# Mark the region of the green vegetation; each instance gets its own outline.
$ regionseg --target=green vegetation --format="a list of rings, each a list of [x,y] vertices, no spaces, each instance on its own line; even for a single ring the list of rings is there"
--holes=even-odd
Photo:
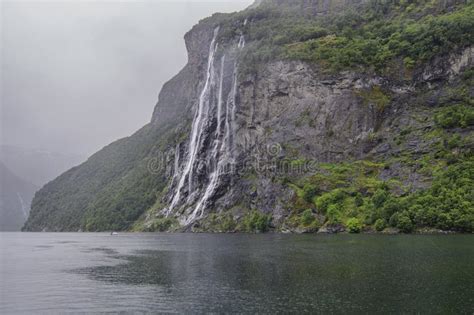
[[[228,16],[223,15],[219,21],[222,28],[221,41],[227,42],[241,32],[245,34],[248,44],[242,57],[247,71],[254,71],[267,62],[285,58],[303,60],[321,65],[325,69],[333,72],[348,69],[356,69],[360,71],[374,71],[387,74],[397,72],[401,65],[408,71],[438,55],[442,55],[473,44],[474,40],[474,6],[472,1],[452,7],[448,9],[443,1],[437,0],[413,1],[380,1],[372,0],[366,5],[338,11],[336,0],[334,10],[328,14],[320,16],[311,14],[309,10],[302,9],[302,1],[295,1],[284,6],[266,2],[257,8]],[[246,18],[252,21],[245,26],[235,27]]]
[[[129,230],[141,216],[155,204],[158,196],[168,183],[164,172],[154,172],[149,169],[149,161],[159,155],[168,143],[172,143],[175,136],[167,126],[157,127],[148,125],[130,137],[122,139],[113,143],[91,157],[87,162],[76,168],[70,170],[47,185],[37,193],[32,205],[32,211],[24,229],[37,231],[45,228],[49,230],[60,231],[74,231],[81,230],[86,231]]]
[[[473,43],[474,33],[473,6],[469,5],[455,12],[443,13],[435,16],[428,14],[421,19],[412,19],[405,8],[389,7],[390,16],[377,13],[373,6],[368,8],[366,12],[352,18],[356,25],[355,29],[348,29],[352,26],[346,24],[342,29],[334,29],[331,34],[320,38],[304,41],[287,47],[287,56],[291,58],[302,59],[325,64],[331,69],[336,71],[349,68],[358,68],[367,67],[380,71],[390,66],[396,60],[402,60],[406,68],[411,69],[415,66],[429,60],[434,56],[446,53]],[[426,10],[427,14],[431,10]],[[387,19],[382,19],[384,15]]]
[[[461,232],[472,232],[474,228],[474,196],[472,188],[474,184],[474,159],[470,157],[461,160],[437,172],[430,188],[412,193],[408,193],[400,196],[393,193],[391,187],[396,189],[397,185],[395,181],[387,182],[377,179],[377,173],[370,175],[358,172],[354,168],[346,172],[348,182],[343,186],[334,179],[332,174],[327,175],[326,181],[332,181],[334,185],[329,187],[327,192],[321,192],[314,200],[313,208],[326,216],[326,224],[340,224],[344,222],[348,230],[353,233],[359,233],[362,228],[362,222],[369,226],[373,225],[377,231],[382,231],[388,224],[405,232],[411,232],[415,228],[430,227],[445,230],[453,230]],[[308,218],[311,210],[306,210],[302,217],[302,222],[309,224]],[[319,175],[309,180],[320,180]],[[294,207],[298,207],[297,199]],[[332,165],[336,170],[338,165]]]
[[[399,134],[393,134],[392,146],[399,141],[400,135],[414,139],[422,137],[431,144],[429,150],[421,154],[416,151],[402,149],[398,155],[378,161],[367,160],[348,162],[319,164],[319,170],[315,174],[301,178],[286,179],[287,185],[297,192],[291,206],[296,213],[317,213],[324,216],[325,221],[320,223],[329,225],[344,224],[350,233],[358,233],[366,226],[382,232],[387,227],[395,228],[407,234],[419,229],[432,228],[449,231],[466,232],[474,232],[474,158],[472,150],[474,141],[471,118],[473,106],[465,104],[442,106],[436,110],[426,109],[424,118],[419,119],[431,127],[429,116],[436,123],[428,133],[410,128],[403,129]],[[414,173],[421,174],[423,181],[430,181],[426,189],[413,189],[410,175]],[[388,171],[398,175],[383,179],[381,174]],[[399,144],[404,149],[406,139]]]
[[[408,233],[412,232],[414,226],[412,221],[407,212],[403,212],[399,213],[396,213],[391,217],[390,221],[391,225],[398,228],[401,232]]]
[[[381,219],[377,219],[374,224],[374,229],[375,227],[376,231],[380,232],[382,231],[386,228],[386,224],[385,220]]]
[[[314,217],[311,209],[308,209],[304,211],[301,217],[300,222],[302,226],[308,226],[312,224],[315,220],[315,217]]]
[[[474,126],[474,108],[472,107],[461,105],[456,105],[447,107],[441,109],[437,115],[435,115],[435,122],[443,128],[465,128],[470,126]]]
[[[380,86],[373,86],[370,90],[366,91],[361,91],[358,93],[362,98],[364,102],[364,104],[374,106],[377,111],[377,112],[382,113],[390,101],[390,97],[385,94],[382,90]]]
[[[174,227],[179,227],[179,222],[174,218],[169,218],[163,217],[157,219],[153,222],[151,223],[149,227],[145,229],[148,232],[163,232],[168,231]]]
[[[308,183],[303,186],[303,197],[307,202],[311,202],[313,198],[317,193],[317,187],[309,183]]]
[[[208,217],[203,223],[205,231],[220,232],[233,232],[237,230],[237,223],[231,213],[223,213],[219,214],[215,213],[211,213]]]
[[[362,229],[362,223],[356,218],[350,218],[346,223],[347,228],[350,233],[360,233]]]
[[[271,215],[267,215],[262,213],[258,211],[252,211],[245,216],[242,221],[242,225],[243,229],[242,230],[246,232],[252,233],[267,232],[269,229],[271,221]]]

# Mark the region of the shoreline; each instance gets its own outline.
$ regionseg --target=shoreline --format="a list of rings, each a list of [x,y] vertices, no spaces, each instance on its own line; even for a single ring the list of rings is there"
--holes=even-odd
[[[150,232],[152,231],[0,231],[0,233],[59,233],[57,234],[64,233],[64,234],[71,233],[76,233],[87,234],[91,233],[110,234],[110,236],[116,236],[122,234],[240,234],[245,235],[268,234],[295,235],[472,235],[474,232],[469,233],[456,231],[446,231],[434,229],[422,229],[407,233],[402,232],[395,229],[388,229],[383,231],[367,230],[357,233],[353,233],[346,231],[333,232],[323,231],[312,232],[302,231],[292,231],[288,230],[282,231],[252,232],[230,231],[156,231]]]

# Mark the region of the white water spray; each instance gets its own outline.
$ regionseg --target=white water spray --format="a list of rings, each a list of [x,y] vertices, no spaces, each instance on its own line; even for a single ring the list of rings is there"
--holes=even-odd
[[[174,173],[173,177],[174,175],[173,182],[177,177],[179,172],[179,168],[180,152],[180,146],[178,143],[175,150]]]
[[[243,34],[241,34],[239,41],[238,48],[241,49],[245,47],[246,41],[245,43],[245,38]],[[246,26],[248,22],[248,18],[247,20],[246,18],[243,24],[243,26]]]
[[[201,93],[197,110],[193,122],[191,136],[189,144],[188,158],[186,162],[185,167],[181,175],[170,206],[167,212],[169,214],[177,204],[181,198],[181,190],[183,189],[186,179],[188,179],[189,189],[189,195],[191,195],[192,189],[192,182],[193,170],[203,129],[203,117],[209,102],[210,90],[213,77],[213,70],[214,58],[217,47],[216,41],[219,29],[218,26],[214,31],[214,35],[210,45],[207,72],[205,84]]]
[[[216,167],[211,174],[210,177],[209,183],[202,197],[197,204],[191,216],[186,221],[187,224],[192,222],[198,217],[202,217],[206,204],[215,192],[219,185],[219,178],[227,163],[235,164],[233,153],[233,140],[235,136],[235,126],[236,104],[238,74],[237,63],[235,60],[232,81],[232,88],[226,104],[225,132],[223,144],[222,145],[218,137],[215,143],[212,156],[216,163]],[[238,47],[240,49],[244,48],[245,44],[245,40],[244,35],[241,35],[239,40]],[[224,74],[223,69],[224,64],[222,62],[221,69],[220,84],[222,84]],[[219,151],[223,158],[218,157]],[[220,116],[218,116],[218,120],[220,120]]]
[[[192,126],[188,149],[188,156],[180,173],[179,146],[177,147],[175,157],[175,175],[177,183],[171,203],[167,211],[168,216],[182,199],[182,192],[187,180],[189,186],[186,204],[191,204],[199,196],[196,206],[183,223],[187,225],[202,217],[209,201],[216,192],[219,186],[221,177],[226,170],[226,166],[234,166],[233,148],[235,133],[236,99],[238,84],[237,60],[233,62],[232,79],[229,91],[225,98],[225,115],[223,115],[224,95],[224,82],[226,66],[226,55],[221,56],[220,69],[214,69],[215,57],[218,46],[216,42],[219,28],[216,28],[210,45],[208,63],[205,83],[200,95]],[[210,172],[207,184],[202,191],[194,191],[193,183],[194,177],[193,173],[201,153],[205,153],[206,166],[210,167]],[[242,33],[237,44],[237,50],[245,48],[245,38]],[[207,142],[209,136],[211,142],[210,150],[204,152],[203,143]],[[217,127],[213,130],[209,130],[214,119],[217,119]],[[215,82],[217,77],[220,82]]]
[[[245,39],[244,35],[241,35],[239,41],[238,48],[240,49],[244,48],[246,43],[245,44]]]
[[[220,76],[218,99],[217,110],[217,135],[219,138],[221,131],[221,122],[222,112],[223,92],[223,83],[224,73],[225,59],[225,55],[223,55],[221,59],[221,63]]]

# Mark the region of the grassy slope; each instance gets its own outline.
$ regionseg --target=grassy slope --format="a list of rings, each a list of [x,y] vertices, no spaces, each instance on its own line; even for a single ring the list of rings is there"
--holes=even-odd
[[[81,229],[90,231],[111,230],[122,230],[129,229],[138,218],[156,202],[157,194],[164,188],[166,181],[163,173],[150,172],[148,168],[151,159],[158,157],[170,141],[167,137],[173,136],[165,127],[158,129],[152,125],[147,125],[131,137],[119,140],[106,147],[94,155],[85,163],[68,171],[47,185],[37,193],[33,201],[32,212],[24,228],[26,230],[41,230],[45,228],[49,230],[72,231]]]

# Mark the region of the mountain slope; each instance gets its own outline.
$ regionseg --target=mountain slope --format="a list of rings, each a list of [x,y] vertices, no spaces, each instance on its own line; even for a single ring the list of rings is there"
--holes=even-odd
[[[35,185],[26,182],[15,175],[0,162],[0,231],[19,231],[23,225],[27,218],[30,210],[30,203],[37,188]]]
[[[360,1],[263,0],[246,10],[233,14],[216,14],[195,26],[185,37],[189,58],[187,66],[162,89],[151,123],[129,138],[121,140],[99,152],[82,165],[67,172],[43,188],[35,197],[25,230],[107,230],[111,229],[213,231],[265,231],[269,229],[305,232],[373,229],[382,230],[389,226],[405,232],[426,228],[472,232],[474,221],[474,164],[472,153],[474,138],[473,78],[474,42],[473,4],[462,1],[435,1],[415,3]]]

